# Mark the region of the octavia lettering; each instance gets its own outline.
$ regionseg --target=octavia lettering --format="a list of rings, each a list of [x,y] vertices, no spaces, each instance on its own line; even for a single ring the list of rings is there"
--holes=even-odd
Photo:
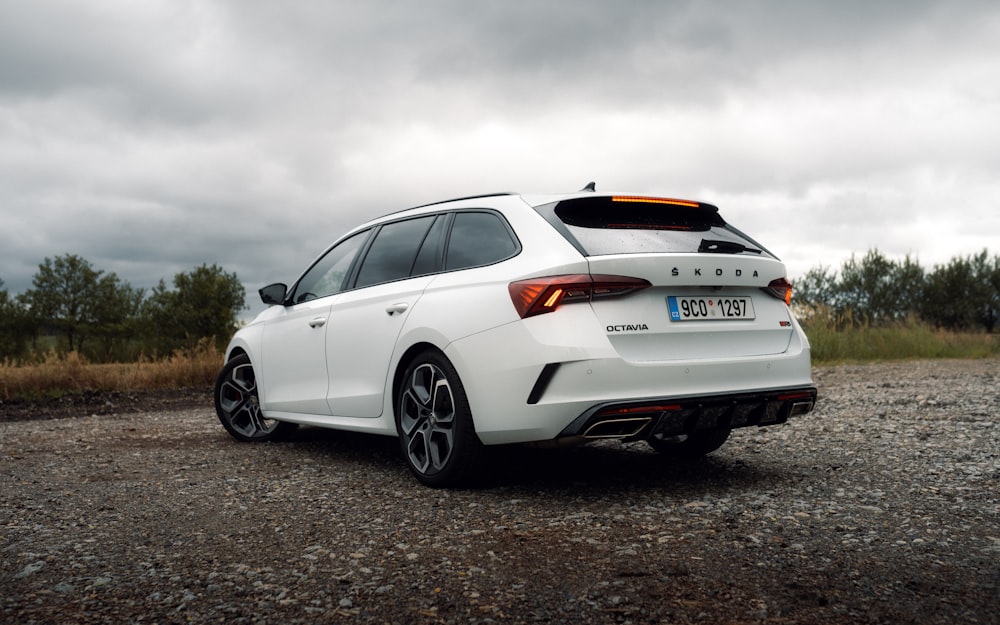
[[[647,324],[641,323],[637,324],[632,324],[610,325],[606,326],[606,331],[610,333],[619,332],[649,331]]]

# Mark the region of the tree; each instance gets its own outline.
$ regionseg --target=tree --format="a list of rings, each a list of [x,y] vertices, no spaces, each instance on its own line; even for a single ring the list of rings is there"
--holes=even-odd
[[[973,316],[964,297],[972,288],[971,269],[967,260],[963,258],[954,258],[948,264],[935,267],[928,277],[925,290],[926,296],[923,303],[922,318],[938,327],[965,330],[973,325]]]
[[[92,315],[91,311],[97,282],[102,272],[93,269],[91,263],[76,255],[66,255],[55,259],[45,258],[32,280],[33,288],[23,293],[23,300],[34,317],[43,325],[51,328],[64,335],[70,350],[81,351],[83,343],[87,336]]]
[[[104,360],[120,360],[128,356],[128,344],[137,337],[139,330],[139,317],[144,297],[144,290],[132,288],[129,283],[120,281],[115,274],[111,273],[100,277],[95,286],[94,293],[94,300],[91,307],[94,337],[98,341],[100,352],[98,356]]]
[[[975,311],[975,315],[979,324],[988,332],[992,332],[1000,318],[1000,256],[994,256],[991,260],[985,248],[977,255],[970,257],[970,265],[972,273],[972,278],[976,288],[970,295],[970,305]]]
[[[831,272],[829,268],[822,266],[811,268],[802,278],[797,279],[794,283],[795,300],[809,307],[830,306],[835,305],[839,287],[836,272]]]
[[[967,330],[980,325],[988,332],[993,332],[1000,317],[1000,256],[989,257],[985,248],[980,254],[952,259],[948,264],[936,267],[927,277],[926,293],[922,314],[925,320],[939,327]]]
[[[845,262],[841,271],[841,280],[838,290],[839,307],[852,312],[855,319],[869,323],[878,324],[894,321],[902,321],[919,309],[923,279],[923,269],[908,256],[902,264],[890,260],[877,250],[870,250],[859,260],[853,255]]]
[[[34,329],[26,310],[19,300],[9,295],[8,290],[3,288],[4,282],[0,278],[0,361],[10,358],[18,358],[25,354],[28,339],[34,335]]]
[[[46,258],[33,278],[33,287],[22,295],[21,300],[36,323],[63,336],[68,350],[80,352],[99,360],[113,359],[116,346],[123,347],[135,334],[135,322],[143,295],[142,289],[134,289],[126,282],[122,282],[116,274],[94,269],[90,262],[77,255],[65,255],[54,259]]]
[[[163,351],[192,346],[200,339],[208,338],[213,339],[220,345],[225,343],[238,327],[238,315],[245,307],[245,290],[235,273],[227,273],[216,265],[209,266],[203,264],[189,272],[176,274],[173,281],[174,290],[169,290],[162,280],[152,291],[145,303],[143,316],[147,338],[158,350]]]
[[[838,325],[864,323],[878,325],[905,321],[912,315],[918,315],[922,321],[940,328],[966,331],[981,327],[987,332],[993,332],[1000,321],[1000,256],[991,257],[986,249],[977,254],[956,258],[927,272],[910,255],[901,261],[890,260],[876,250],[871,250],[859,259],[853,255],[842,266],[839,274],[821,266],[812,269],[795,282],[797,304],[805,322],[814,316],[825,317]]]
[[[912,315],[918,315],[924,298],[925,270],[916,260],[907,255],[902,262],[895,263],[892,270],[891,277],[892,290],[890,294],[889,301],[894,303],[891,308],[894,318],[898,321],[904,321]]]
[[[798,315],[805,321],[819,319],[838,323],[840,311],[837,309],[839,288],[837,273],[824,266],[819,266],[811,269],[802,277],[794,280],[794,300]]]
[[[837,273],[821,267],[810,270],[803,279],[796,282],[797,297],[808,307],[817,310],[828,308],[834,315],[838,322],[880,324],[905,321],[908,317],[920,310],[925,279],[923,269],[916,260],[908,256],[901,262],[890,260],[877,250],[871,250],[859,259],[854,255],[842,265],[838,279]]]

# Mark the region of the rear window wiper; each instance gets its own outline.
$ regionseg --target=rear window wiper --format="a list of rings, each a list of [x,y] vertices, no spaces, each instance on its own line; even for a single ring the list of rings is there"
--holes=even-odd
[[[698,253],[714,253],[729,254],[748,253],[761,254],[763,250],[748,247],[740,243],[731,241],[719,240],[702,239],[698,249]]]

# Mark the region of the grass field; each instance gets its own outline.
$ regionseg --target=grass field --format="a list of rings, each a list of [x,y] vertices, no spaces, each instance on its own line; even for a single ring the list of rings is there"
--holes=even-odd
[[[76,353],[60,354],[50,350],[40,361],[30,364],[0,363],[0,401],[15,398],[40,399],[90,391],[127,391],[210,387],[221,367],[223,356],[209,340],[194,348],[178,352],[167,358],[120,364],[91,364]],[[897,327],[868,327],[837,329],[827,324],[806,324],[805,328],[810,340],[814,365],[844,362],[941,358],[981,358],[1000,357],[1000,334],[942,332],[917,324],[902,325]]]
[[[22,398],[27,399],[38,399],[88,391],[128,391],[206,387],[213,384],[223,361],[223,356],[210,341],[204,341],[194,348],[176,352],[171,357],[154,360],[145,358],[133,363],[98,364],[90,363],[76,353],[60,354],[50,350],[39,362],[28,364],[0,363],[0,399]]]
[[[858,361],[872,361],[947,358],[986,358],[1000,356],[1000,335],[980,333],[960,333],[936,330],[924,325],[911,323],[890,327],[855,327],[844,329],[837,329],[828,324],[807,324],[803,325],[811,345],[813,362],[819,364]]]

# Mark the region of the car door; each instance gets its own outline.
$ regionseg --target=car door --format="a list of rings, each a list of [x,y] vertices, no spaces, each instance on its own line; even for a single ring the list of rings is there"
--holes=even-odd
[[[439,269],[446,216],[429,215],[382,225],[376,233],[353,279],[353,288],[337,296],[331,307],[326,333],[326,366],[329,376],[328,406],[334,416],[374,418],[381,416],[390,362],[397,340],[407,316],[414,308],[432,277],[428,275]]]
[[[340,242],[323,255],[299,280],[277,317],[268,321],[263,330],[261,353],[260,397],[263,410],[305,414],[330,415],[329,406],[326,400],[329,384],[326,356],[326,339],[330,312],[345,284],[355,261],[371,231],[362,231]]]

